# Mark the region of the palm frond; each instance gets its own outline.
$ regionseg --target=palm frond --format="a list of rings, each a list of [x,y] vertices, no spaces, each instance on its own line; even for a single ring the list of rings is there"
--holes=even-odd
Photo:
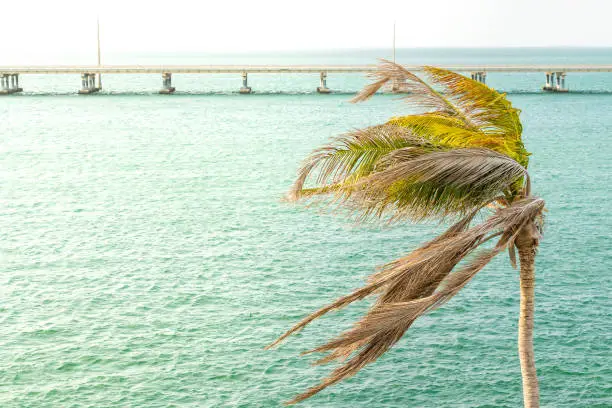
[[[351,99],[351,102],[356,103],[364,101],[368,99],[378,92],[386,83],[392,80],[392,77],[389,75],[381,72],[377,72],[369,76],[376,80],[370,84],[366,85],[356,96]]]
[[[424,113],[426,114],[411,115],[391,118],[387,123],[410,129],[417,136],[422,137],[434,144],[444,146],[448,148],[487,148],[509,156],[516,160],[522,157],[516,152],[520,150],[519,141],[513,139],[509,140],[496,134],[488,134],[481,130],[470,128],[464,125],[462,121],[452,117],[448,117],[433,113]]]
[[[456,215],[463,216],[475,209],[480,208],[496,196],[502,195],[512,185],[528,176],[525,168],[511,158],[488,149],[456,149],[445,151],[439,151],[412,157],[403,155],[401,151],[393,152],[381,159],[386,168],[362,179],[354,190],[350,192],[348,203],[366,218],[371,216],[380,217],[390,214],[390,220],[394,221],[406,218],[416,220],[428,218],[438,219]]]
[[[522,127],[519,117],[520,111],[512,106],[511,102],[507,100],[506,96],[481,83],[454,72],[439,68],[427,66],[423,67],[432,84],[440,86],[440,91],[400,65],[383,59],[376,72],[370,75],[376,81],[366,87],[351,100],[357,102],[368,99],[390,80],[399,84],[400,90],[406,92],[405,101],[426,110],[428,115],[415,119],[410,119],[411,127],[415,126],[414,120],[429,121],[436,119],[433,123],[428,123],[424,130],[428,130],[434,125],[443,123],[443,118],[447,118],[446,126],[450,128],[460,128],[471,131],[471,142],[481,142],[473,144],[464,141],[462,147],[486,147],[508,155],[526,167],[529,155],[521,140]],[[406,120],[392,119],[391,123],[400,124]],[[416,132],[422,136],[431,132]],[[466,133],[454,140],[462,140]]]
[[[458,293],[464,286],[498,254],[505,249],[527,223],[541,216],[544,206],[543,200],[533,197],[515,201],[510,207],[501,209],[483,223],[465,230],[469,222],[466,218],[458,225],[452,227],[445,239],[433,241],[402,260],[390,264],[389,271],[372,280],[369,286],[384,283],[383,292],[376,303],[366,315],[349,330],[326,344],[311,351],[315,352],[332,351],[329,355],[318,362],[325,363],[335,359],[349,359],[345,363],[336,369],[319,384],[292,399],[289,404],[295,403],[310,397],[327,387],[353,375],[370,363],[377,359],[396,343],[417,318],[445,303]],[[469,263],[457,271],[449,273],[460,261],[488,240],[501,235],[500,239],[493,248],[483,250]],[[424,267],[434,268],[427,274],[422,274]],[[401,290],[397,290],[398,284],[402,286]]]
[[[428,130],[439,126],[454,127],[464,129],[473,129],[463,121],[455,117],[442,114],[438,112],[426,112],[424,113],[396,117],[392,117],[387,123],[409,128],[417,135],[428,138],[431,132]]]
[[[423,265],[435,265],[440,263],[440,255],[444,253],[438,251],[446,247],[445,242],[448,242],[458,234],[466,230],[477,212],[475,212],[465,217],[453,225],[441,235],[431,241],[426,243],[407,256],[382,267],[381,270],[370,277],[367,285],[343,297],[311,314],[298,323],[272,343],[264,348],[269,349],[277,345],[292,334],[299,331],[316,319],[331,311],[340,309],[354,302],[365,298],[376,293],[393,279],[399,275],[398,270],[403,274],[407,274]],[[409,270],[407,269],[414,266],[416,268]]]
[[[522,127],[519,117],[520,110],[513,107],[511,102],[507,100],[505,95],[498,92],[484,84],[451,71],[435,67],[427,66],[424,68],[432,82],[443,87],[443,91],[464,115],[469,118],[470,123],[475,124],[480,131],[489,135],[496,135],[502,137],[510,144],[508,148],[515,152],[516,157],[511,155],[526,168],[529,154],[525,149],[521,141]]]
[[[344,182],[350,178],[353,182],[373,172],[380,158],[395,150],[409,147],[423,153],[434,150],[434,146],[424,139],[414,135],[409,129],[387,124],[356,130],[336,138],[330,143],[314,151],[304,162],[298,173],[298,177],[290,193],[290,199],[296,200],[305,194],[310,195],[331,192],[330,186]],[[310,176],[315,176],[316,188],[306,192],[304,186]]]
[[[329,355],[315,362],[319,365],[337,359],[341,360],[349,358],[356,350],[358,354],[352,357],[349,361],[333,371],[331,375],[315,386],[291,400],[287,404],[291,404],[301,401],[338,382],[355,374],[368,364],[376,360],[398,341],[417,318],[445,300],[450,298],[464,286],[474,274],[485,266],[486,262],[480,262],[484,264],[468,278],[463,278],[463,284],[458,286],[461,281],[460,277],[467,274],[466,272],[452,273],[453,278],[448,283],[446,279],[439,280],[447,285],[442,292],[431,295],[438,285],[436,280],[428,284],[427,292],[421,292],[424,296],[407,303],[378,303],[355,327],[338,338],[309,352],[315,352],[332,351]],[[399,305],[407,305],[402,314],[398,314],[395,318],[384,315],[393,307]],[[447,273],[446,268],[439,268],[442,274]]]
[[[408,93],[402,99],[416,107],[435,112],[436,114],[454,117],[463,122],[465,126],[473,127],[468,118],[455,105],[455,104],[423,80],[400,65],[387,60],[382,59],[378,67],[377,71],[368,75],[376,81],[367,86],[350,101],[355,102],[360,102],[368,99],[371,97],[388,82],[394,82],[398,84],[401,92]]]
[[[433,82],[443,87],[451,95],[446,98],[421,79],[398,64],[383,60],[374,76],[380,79],[360,93],[356,99],[362,100],[370,96],[387,80],[399,80],[411,93],[407,98],[420,105],[434,110],[428,113],[393,118],[386,124],[353,131],[338,138],[312,153],[302,166],[288,198],[292,200],[335,193],[336,198],[346,199],[361,196],[367,198],[360,203],[366,203],[364,216],[381,216],[388,209],[400,210],[393,219],[412,218],[443,217],[449,214],[464,213],[474,207],[475,203],[468,200],[461,205],[453,188],[440,189],[440,185],[429,182],[414,183],[410,180],[398,181],[393,188],[386,190],[390,194],[383,200],[370,194],[360,194],[360,189],[355,187],[361,180],[381,170],[395,159],[405,160],[433,152],[461,148],[478,148],[492,150],[509,157],[526,167],[528,154],[521,143],[518,112],[503,95],[479,83],[452,72],[430,67],[425,67]],[[521,191],[523,180],[520,176],[511,187],[509,197],[513,197]],[[414,211],[402,211],[408,208],[402,204],[416,197],[427,197],[412,203]],[[422,207],[433,202],[442,203],[419,217]],[[305,188],[305,182],[314,176],[313,188]],[[401,204],[397,209],[393,204]]]

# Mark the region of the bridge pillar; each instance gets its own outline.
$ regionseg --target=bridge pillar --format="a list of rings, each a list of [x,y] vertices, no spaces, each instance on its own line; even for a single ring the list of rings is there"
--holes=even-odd
[[[476,72],[472,72],[471,75],[471,79],[478,82],[485,84],[486,82],[486,72],[480,71]]]
[[[96,86],[96,73],[83,73],[81,76],[82,87],[78,93],[81,94],[91,94],[99,91],[101,89]]]
[[[546,91],[551,89],[551,74],[550,72],[546,72],[546,82],[542,89]]]
[[[561,73],[561,90],[567,91],[567,88],[565,86],[565,81],[566,75],[565,73]]]
[[[566,72],[551,72],[546,74],[546,84],[542,88],[543,91],[550,92],[559,92],[563,93],[568,92],[568,90],[565,85]]]
[[[23,89],[19,87],[19,82],[18,80],[19,74],[11,73],[13,74],[8,74],[2,73],[4,74],[0,74],[0,95],[12,94],[13,93],[21,92]]]
[[[557,88],[555,84],[556,73],[554,72],[547,72],[546,75],[546,84],[542,87],[543,91],[553,92],[557,92]]]
[[[163,73],[162,75],[163,85],[162,89],[158,92],[161,94],[171,94],[175,92],[175,87],[172,86],[172,74],[170,73]]]
[[[550,89],[551,91],[555,89],[554,85],[555,81],[555,74],[556,76],[555,72],[552,72],[551,75],[551,80]]]
[[[248,76],[247,72],[243,72],[242,75],[242,86],[239,91],[240,94],[250,94],[252,91],[251,87],[248,86]]]
[[[327,94],[331,93],[331,89],[327,88],[326,83],[327,73],[325,72],[321,72],[320,75],[320,85],[321,86],[317,87],[317,92],[323,94]]]

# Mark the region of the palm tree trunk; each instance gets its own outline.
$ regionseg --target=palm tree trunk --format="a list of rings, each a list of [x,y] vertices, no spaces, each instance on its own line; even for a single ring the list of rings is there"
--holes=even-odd
[[[538,232],[534,224],[530,223],[523,228],[516,239],[516,246],[518,250],[520,263],[520,313],[518,327],[518,347],[522,376],[524,408],[539,408],[539,390],[535,364],[533,342],[535,287],[535,256],[539,237]]]

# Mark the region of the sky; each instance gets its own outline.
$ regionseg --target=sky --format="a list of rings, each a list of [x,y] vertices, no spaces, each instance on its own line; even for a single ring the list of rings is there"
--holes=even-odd
[[[96,56],[96,17],[100,17],[102,49],[104,53],[204,52],[239,53],[276,50],[302,50],[356,48],[385,48],[391,46],[394,19],[396,23],[396,44],[398,48],[435,47],[612,46],[611,0],[435,0],[371,1],[296,0],[274,1],[203,0],[141,1],[119,0],[90,1],[58,0],[23,0],[3,2],[0,12],[0,66],[27,57],[38,56],[52,60],[54,56],[84,54]]]

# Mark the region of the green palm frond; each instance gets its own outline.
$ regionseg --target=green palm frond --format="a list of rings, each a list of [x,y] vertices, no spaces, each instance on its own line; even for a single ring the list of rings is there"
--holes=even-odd
[[[519,117],[520,110],[514,108],[506,96],[481,83],[451,71],[428,66],[423,67],[433,85],[429,84],[400,65],[383,59],[376,73],[371,75],[378,80],[365,88],[351,101],[356,102],[368,99],[388,82],[395,81],[399,86],[400,91],[406,92],[405,101],[428,111],[426,115],[415,115],[391,119],[391,123],[409,127],[419,134],[433,135],[446,132],[449,138],[451,133],[455,133],[452,144],[468,135],[470,142],[464,140],[460,147],[486,147],[508,155],[527,168],[529,154],[521,141],[522,127]],[[456,133],[459,129],[464,129],[462,136]],[[442,89],[438,90],[432,85],[438,86]]]
[[[387,123],[409,129],[416,135],[424,138],[435,144],[444,146],[447,148],[476,147],[485,148],[493,150],[511,157],[520,163],[525,153],[521,141],[513,138],[504,138],[497,134],[490,134],[486,133],[481,130],[475,130],[464,125],[464,122],[455,118],[441,115],[434,113],[427,113],[423,114],[403,116],[391,118]]]
[[[339,187],[346,189],[362,178],[372,173],[382,157],[398,149],[407,148],[412,148],[415,154],[423,154],[434,150],[437,148],[423,138],[414,135],[409,129],[386,124],[353,131],[336,138],[330,143],[314,151],[304,162],[298,173],[298,177],[290,194],[290,199],[297,199],[304,196],[329,193],[337,191]],[[315,179],[316,186],[312,188],[304,188],[305,184],[310,177]]]
[[[440,112],[428,112],[424,113],[405,116],[395,117],[391,118],[388,123],[412,129],[417,135],[428,137],[430,129],[434,129],[439,126],[458,128],[467,130],[474,129],[462,120],[455,117],[439,113]]]
[[[305,197],[324,200],[330,196],[345,202],[365,219],[371,216],[380,217],[391,212],[390,222],[406,218],[417,220],[428,218],[443,218],[447,216],[462,216],[481,207],[495,197],[508,194],[512,187],[519,192],[527,173],[524,168],[510,157],[490,149],[453,148],[451,142],[465,132],[468,142],[471,131],[459,128],[457,134],[441,132],[439,137],[431,136],[427,139],[416,134],[422,130],[399,126],[390,123],[355,131],[335,139],[332,143],[317,150],[304,162],[290,196],[293,200]],[[315,179],[315,186],[308,188],[304,185],[310,177]],[[449,126],[437,124],[437,129],[454,129]]]
[[[424,69],[433,83],[442,86],[444,94],[448,96],[464,114],[470,118],[486,133],[496,133],[508,137],[521,138],[522,126],[519,117],[520,111],[512,106],[511,102],[507,100],[506,95],[498,92],[484,84],[451,71],[435,67],[425,66]]]
[[[444,93],[470,121],[470,123],[475,124],[478,129],[485,134],[498,136],[507,141],[509,148],[513,149],[514,154],[510,155],[526,168],[529,154],[525,149],[521,141],[522,127],[519,116],[520,110],[513,107],[506,95],[498,92],[484,84],[451,71],[429,66],[423,67],[433,83],[442,87]]]

